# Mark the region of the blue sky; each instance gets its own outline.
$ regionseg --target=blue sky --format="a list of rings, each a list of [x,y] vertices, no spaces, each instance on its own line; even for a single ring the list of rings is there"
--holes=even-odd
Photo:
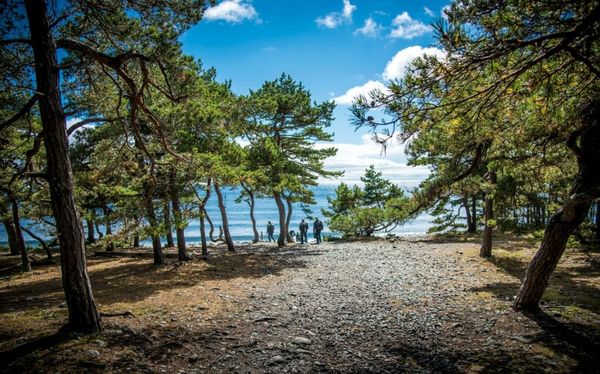
[[[386,81],[400,76],[404,66],[413,58],[424,53],[436,54],[435,41],[429,25],[441,16],[442,9],[449,1],[335,0],[276,1],[272,0],[227,0],[208,10],[201,22],[183,35],[181,39],[185,53],[201,59],[205,66],[214,66],[217,70],[219,79],[232,81],[233,90],[244,95],[251,89],[258,89],[264,81],[275,79],[283,72],[291,74],[293,78],[303,82],[317,101],[335,99],[338,104],[335,113],[336,119],[331,129],[335,134],[335,143],[344,146],[349,152],[370,154],[360,161],[360,168],[376,161],[385,172],[406,163],[401,151],[379,158],[377,145],[371,144],[363,131],[355,132],[349,122],[348,105],[355,94],[367,92],[371,88],[381,88]],[[344,153],[337,158],[345,158]]]

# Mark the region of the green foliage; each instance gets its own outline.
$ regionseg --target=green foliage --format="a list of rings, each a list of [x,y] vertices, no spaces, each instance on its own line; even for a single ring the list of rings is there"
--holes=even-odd
[[[376,233],[383,232],[388,232],[408,220],[411,205],[409,198],[405,196],[401,188],[384,179],[380,172],[376,172],[372,164],[365,172],[365,176],[360,179],[366,184],[363,190],[355,185],[351,187],[342,182],[337,188],[335,198],[328,198],[329,209],[323,211],[324,216],[329,218],[328,223],[331,230],[340,233],[345,237],[371,236]]]

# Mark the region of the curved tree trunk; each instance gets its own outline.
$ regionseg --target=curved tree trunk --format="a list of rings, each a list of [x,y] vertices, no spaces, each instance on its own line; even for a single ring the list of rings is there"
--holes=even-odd
[[[53,261],[53,256],[50,249],[45,241],[39,236],[34,233],[30,230],[25,227],[21,227],[23,231],[24,231],[34,239],[38,241],[44,250],[46,254],[49,261]]]
[[[8,213],[7,207],[3,203],[0,207],[0,212],[5,218],[3,221],[3,223],[7,236],[10,253],[10,255],[14,256],[20,254],[18,246],[14,224],[12,218]]]
[[[273,194],[278,210],[280,231],[279,236],[277,241],[279,249],[280,248],[284,247],[286,242],[287,234],[286,220],[285,209],[281,196],[277,191]]]
[[[215,229],[214,228],[214,224],[208,213],[204,207],[203,209],[204,213],[207,223],[208,221],[209,227],[209,237],[212,242],[214,242],[218,241],[218,237],[217,239],[215,239],[214,234]]]
[[[102,329],[86,268],[84,235],[81,221],[77,213],[73,192],[72,171],[70,162],[65,120],[59,90],[59,75],[56,57],[56,50],[49,24],[44,0],[26,0],[25,4],[35,61],[36,89],[39,94],[39,106],[43,128],[47,162],[47,171],[53,212],[56,224],[61,253],[62,279],[69,313],[68,328],[74,331],[88,333],[97,332]]]
[[[214,185],[215,191],[217,195],[219,208],[221,213],[222,221],[222,227],[225,239],[226,244],[229,252],[235,252],[235,247],[232,239],[230,233],[229,229],[227,213],[225,208],[222,193],[219,184],[215,182]]]
[[[175,246],[172,232],[171,211],[168,197],[163,198],[163,222],[165,226],[166,234],[167,247],[171,248]]]
[[[294,241],[289,232],[289,229],[291,221],[293,206],[291,200],[291,199],[286,196],[284,196],[285,201],[287,206],[286,219],[285,224],[286,222],[286,239],[287,243],[293,243]]]
[[[485,210],[484,214],[485,226],[484,230],[483,237],[482,245],[480,249],[480,256],[486,258],[491,257],[492,253],[493,239],[493,230],[494,226],[490,224],[490,221],[494,219],[493,206],[494,202],[493,198],[488,194],[485,199]],[[497,177],[495,172],[490,171],[487,175],[488,182],[492,185],[495,185],[497,181]]]
[[[207,254],[208,256],[207,240],[205,230],[205,222],[204,211],[203,207],[200,207],[200,213],[199,217],[200,225],[201,249],[202,255],[206,256]]]
[[[248,204],[249,204],[250,212],[250,216],[253,232],[254,237],[253,238],[253,243],[258,243],[259,241],[259,232],[258,232],[256,220],[254,214],[255,205],[255,201],[254,194],[251,188],[247,186],[243,183],[241,183],[242,188],[245,190],[248,195],[249,199]]]
[[[21,257],[22,267],[23,271],[27,272],[31,271],[31,265],[27,253],[23,236],[21,229],[20,222],[20,218],[19,207],[18,202],[14,196],[15,195],[8,195],[11,203],[12,217],[12,221],[14,225],[15,236],[17,249]]]
[[[147,218],[152,231],[151,233],[152,243],[154,258],[154,265],[164,265],[164,256],[158,231],[158,226],[159,226],[155,211],[153,202],[152,195],[149,185],[147,183],[144,187],[144,202],[146,213]]]
[[[169,177],[170,177],[169,186],[169,190],[171,197],[172,208],[175,221],[178,255],[178,261],[188,261],[189,257],[186,251],[186,245],[184,227],[183,216],[181,211],[180,202],[179,189],[176,185],[176,176],[175,172],[172,172]]]
[[[515,301],[515,309],[536,309],[548,284],[549,278],[556,267],[565,249],[567,241],[570,236],[584,220],[594,199],[600,197],[600,174],[597,169],[600,164],[600,107],[599,102],[593,102],[583,113],[583,123],[585,127],[581,130],[574,132],[567,143],[577,158],[579,171],[571,192],[571,196],[557,213],[553,214],[548,223],[539,249],[528,266],[524,280]]]

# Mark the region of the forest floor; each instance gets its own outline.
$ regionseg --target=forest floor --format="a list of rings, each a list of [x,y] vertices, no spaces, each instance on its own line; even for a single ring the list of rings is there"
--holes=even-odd
[[[58,265],[40,266],[30,275],[11,273],[18,258],[0,255],[0,372],[147,372],[164,373],[245,372],[357,372],[361,373],[436,372],[598,372],[600,365],[600,255],[598,250],[568,249],[550,283],[539,313],[521,314],[510,307],[536,245],[532,240],[506,237],[496,240],[493,259],[478,258],[478,239],[380,239],[291,246],[279,251],[272,244],[241,245],[237,254],[227,254],[215,249],[213,255],[181,264],[170,258],[167,265],[154,268],[149,257],[90,257],[88,263],[94,295],[102,313],[131,312],[131,316],[103,317],[103,333],[89,336],[55,334],[64,322],[66,315]]]

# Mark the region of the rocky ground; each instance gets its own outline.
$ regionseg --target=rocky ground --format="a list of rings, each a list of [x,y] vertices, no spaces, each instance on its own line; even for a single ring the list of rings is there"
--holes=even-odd
[[[132,315],[103,318],[104,332],[94,336],[51,336],[65,319],[57,267],[39,268],[33,276],[9,276],[0,281],[0,350],[4,351],[1,372],[156,372],[160,373],[249,372],[338,372],[343,373],[454,372],[594,372],[600,370],[600,291],[598,254],[570,249],[552,280],[540,313],[526,315],[513,311],[510,306],[526,264],[536,246],[523,241],[501,240],[492,260],[479,259],[477,243],[466,241],[446,242],[420,238],[326,243],[321,245],[295,246],[280,250],[266,244],[241,247],[238,253],[217,255],[183,264],[174,262],[157,269],[144,258],[94,258],[88,261],[94,292],[102,313],[129,311]]]

